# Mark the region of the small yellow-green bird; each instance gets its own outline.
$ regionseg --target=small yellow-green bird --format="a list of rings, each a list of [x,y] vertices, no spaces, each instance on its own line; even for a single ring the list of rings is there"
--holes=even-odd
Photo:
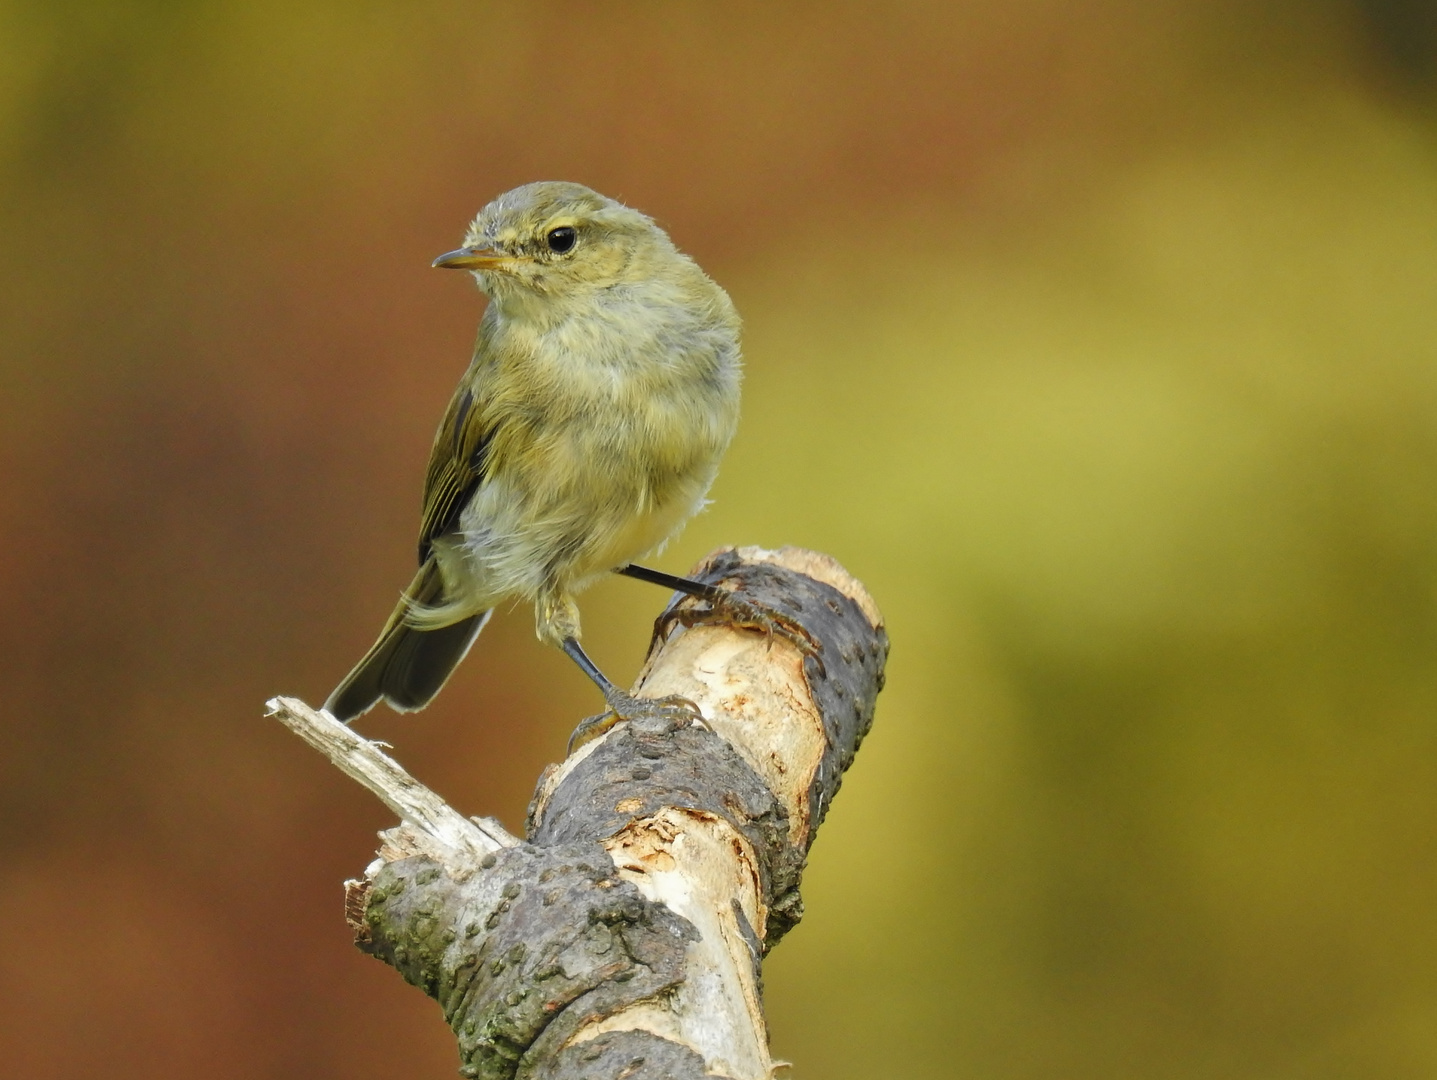
[[[438,257],[435,267],[469,270],[489,299],[469,366],[436,432],[427,472],[416,574],[374,645],[330,695],[325,708],[340,720],[352,720],[382,700],[400,712],[422,709],[439,692],[500,601],[519,597],[535,604],[538,637],[565,650],[599,686],[615,719],[631,716],[648,706],[616,688],[581,650],[577,593],[611,570],[703,597],[715,604],[732,602],[728,591],[632,565],[631,561],[662,546],[701,508],[737,424],[741,375],[738,317],[727,295],[649,217],[576,183],[539,181],[502,194],[478,214],[460,249]]]

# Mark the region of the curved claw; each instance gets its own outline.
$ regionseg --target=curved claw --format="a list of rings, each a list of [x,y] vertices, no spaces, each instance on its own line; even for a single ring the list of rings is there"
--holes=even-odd
[[[566,746],[566,757],[571,756],[581,747],[601,737],[619,722],[620,718],[612,712],[605,712],[582,719],[572,733]]]
[[[661,698],[640,698],[615,690],[605,698],[609,706],[608,711],[582,720],[571,735],[566,752],[566,756],[606,733],[619,723],[627,721],[650,721],[671,729],[687,726],[704,718],[697,704],[679,695],[671,695]]]
[[[823,674],[825,669],[821,656],[821,643],[799,622],[779,612],[743,599],[727,590],[722,596],[697,598],[669,609],[655,621],[654,633],[657,640],[665,639],[676,623],[688,629],[701,624],[722,623],[765,633],[770,640],[777,635],[793,644],[804,656],[813,658]]]

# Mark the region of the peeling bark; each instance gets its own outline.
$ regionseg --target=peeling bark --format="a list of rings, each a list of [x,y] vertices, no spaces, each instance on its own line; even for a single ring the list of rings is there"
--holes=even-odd
[[[736,590],[744,599],[795,620],[818,645],[810,656],[786,638],[726,624],[701,601],[677,596],[670,607],[672,631],[654,642],[634,692],[641,696],[683,695],[700,707],[702,723],[624,722],[544,772],[529,811],[528,840],[520,842],[491,820],[464,819],[352,730],[292,699],[273,699],[270,711],[397,811],[403,822],[383,834],[378,858],[346,890],[346,914],[359,947],[389,964],[439,1002],[458,1041],[462,1075],[485,1080],[685,1080],[704,1077],[765,1080],[772,1074],[761,996],[761,958],[802,916],[799,882],[809,846],[871,721],[888,647],[880,615],[863,587],[830,558],[800,549],[716,551],[691,576]]]

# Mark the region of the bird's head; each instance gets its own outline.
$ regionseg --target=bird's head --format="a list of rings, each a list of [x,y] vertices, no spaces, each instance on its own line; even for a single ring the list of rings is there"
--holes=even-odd
[[[677,252],[667,235],[649,217],[576,183],[548,181],[524,185],[499,196],[479,213],[466,234],[464,247],[440,256],[433,266],[472,271],[483,291],[497,302],[525,305],[543,297],[553,301],[582,300],[597,290],[646,283],[666,276],[690,262]]]

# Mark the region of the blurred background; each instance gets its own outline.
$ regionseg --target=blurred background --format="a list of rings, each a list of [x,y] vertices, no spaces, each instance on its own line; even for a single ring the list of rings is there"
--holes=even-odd
[[[457,1055],[435,1005],[349,944],[339,883],[365,866],[388,812],[261,712],[276,692],[319,701],[368,645],[409,573],[423,467],[434,426],[465,363],[483,301],[466,278],[428,269],[493,195],[533,178],[576,179],[648,211],[730,291],[746,320],[746,413],[708,511],[657,563],[679,573],[720,543],[798,544],[830,552],[867,583],[888,618],[894,648],[875,726],[815,847],[805,886],[809,915],[765,967],[774,1052],[804,1078],[1412,1078],[1437,1076],[1437,10],[1432,0],[959,0],[932,3],[514,4],[364,0],[5,0],[0,5],[0,927],[0,1073],[28,1079],[453,1077]],[[359,726],[467,813],[497,814],[516,829],[536,777],[596,695],[519,609],[497,617],[447,691],[419,717],[371,713]],[[615,579],[586,597],[587,642],[621,682],[636,672],[662,591]]]

